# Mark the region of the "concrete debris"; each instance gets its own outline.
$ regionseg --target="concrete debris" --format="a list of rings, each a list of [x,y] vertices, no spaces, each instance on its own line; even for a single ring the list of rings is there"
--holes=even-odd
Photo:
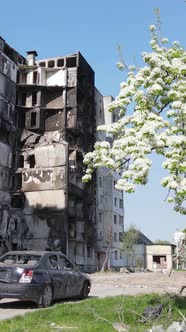
[[[55,323],[50,323],[50,327],[54,328],[52,329],[61,330],[66,330],[64,331],[70,330],[74,330],[78,329],[78,327],[70,326],[66,326],[64,325],[60,326]]]
[[[162,325],[157,326],[153,326],[149,331],[150,332],[186,332],[186,322],[184,319],[181,323],[177,322],[173,322],[165,331],[162,326]]]
[[[118,322],[114,323],[113,322],[112,326],[114,329],[115,330],[119,332],[125,332],[129,331],[129,327],[125,324],[121,323],[116,323]]]
[[[160,316],[162,312],[163,308],[163,305],[162,304],[158,304],[154,306],[150,306],[146,308],[143,312],[143,316],[145,317],[145,320],[150,319],[154,319]]]
[[[128,269],[124,267],[120,268],[120,273],[124,273],[129,274],[130,273]]]
[[[137,272],[152,272],[152,271],[146,268],[138,267],[123,267],[121,268],[120,268],[119,272],[121,273],[125,273],[127,274]]]

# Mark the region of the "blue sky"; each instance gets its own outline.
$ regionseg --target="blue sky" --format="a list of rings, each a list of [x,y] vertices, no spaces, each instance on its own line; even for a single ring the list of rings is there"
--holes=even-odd
[[[141,52],[149,49],[150,36],[148,26],[155,23],[154,8],[160,8],[162,27],[162,35],[171,41],[178,40],[184,48],[186,44],[185,26],[186,22],[186,2],[182,0],[117,0],[113,1],[99,0],[90,1],[86,0],[55,0],[51,1],[35,0],[28,2],[21,0],[17,1],[6,1],[1,4],[1,11],[0,34],[8,43],[23,55],[29,50],[36,50],[38,54],[38,59],[69,54],[80,51],[95,71],[96,85],[102,94],[116,96],[119,91],[119,84],[126,77],[116,69],[117,55],[117,45],[122,46],[124,58],[127,64],[142,64],[140,56]],[[125,195],[125,220],[127,224],[134,223],[152,240],[160,239],[165,240],[171,240],[173,232],[177,229],[181,230],[186,227],[186,217],[179,215],[173,211],[171,206],[163,201],[166,196],[166,192],[162,190],[159,183],[162,173],[159,159],[153,158],[154,163],[148,185],[139,189],[135,195]]]

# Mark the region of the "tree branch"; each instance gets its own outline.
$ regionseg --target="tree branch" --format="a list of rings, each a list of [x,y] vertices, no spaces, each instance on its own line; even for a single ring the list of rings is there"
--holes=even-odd
[[[164,109],[169,105],[169,102],[167,102],[161,109],[158,113],[161,114]]]
[[[105,178],[107,176],[117,169],[124,165],[131,160],[130,159],[129,157],[128,159],[124,159],[126,160],[120,164],[104,175]]]

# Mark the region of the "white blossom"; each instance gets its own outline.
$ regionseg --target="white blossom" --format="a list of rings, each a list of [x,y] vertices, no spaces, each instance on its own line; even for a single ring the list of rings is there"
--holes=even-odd
[[[168,38],[162,38],[162,40],[161,40],[163,44],[167,44],[168,42]]]
[[[173,44],[173,46],[177,47],[181,46],[180,45],[179,41],[174,41]]]
[[[168,203],[174,203],[175,201],[173,197],[168,197],[167,200]]]
[[[180,101],[174,101],[172,104],[172,108],[175,109],[181,109],[182,107],[182,102]]]
[[[157,83],[153,84],[148,90],[149,93],[157,93],[162,91],[163,89],[161,85]]]
[[[150,25],[149,28],[150,31],[155,31],[156,30],[156,26],[154,25]]]
[[[89,182],[87,181],[91,180],[91,175],[89,174],[85,174],[82,179],[84,183],[85,182]]]
[[[175,115],[175,111],[171,109],[172,110],[168,110],[167,112],[167,116],[170,117],[171,117]]]
[[[118,96],[109,107],[109,111],[120,110],[118,122],[108,125],[99,126],[98,130],[104,131],[113,137],[113,142],[96,142],[93,152],[89,152],[85,157],[84,162],[87,166],[86,175],[82,178],[85,182],[89,180],[94,169],[100,167],[107,167],[115,171],[122,173],[121,178],[117,183],[116,188],[123,190],[129,193],[134,192],[139,184],[143,185],[147,183],[151,164],[150,156],[152,152],[163,155],[164,159],[162,166],[167,171],[167,176],[161,180],[161,185],[168,190],[167,202],[173,204],[176,211],[186,215],[186,208],[185,204],[186,198],[186,101],[186,51],[180,47],[179,42],[174,42],[172,47],[166,47],[158,44],[158,38],[156,35],[156,25],[151,25],[150,29],[152,33],[152,39],[150,43],[152,50],[151,52],[143,52],[142,57],[145,63],[144,67],[138,69],[130,66],[127,79],[120,84],[120,92]],[[162,44],[168,44],[168,39],[161,39]]]

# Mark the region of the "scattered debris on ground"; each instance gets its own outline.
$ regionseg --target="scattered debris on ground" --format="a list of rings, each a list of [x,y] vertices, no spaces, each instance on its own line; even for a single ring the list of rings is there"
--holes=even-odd
[[[155,292],[161,294],[169,293],[174,294],[180,294],[180,290],[182,286],[186,284],[186,271],[180,272],[172,271],[170,278],[168,270],[166,274],[161,271],[151,272],[146,271],[144,272],[137,272],[133,273],[129,272],[126,268],[122,268],[121,272],[100,272],[92,274],[90,276],[92,280],[92,287],[90,295],[93,296],[99,294],[99,297],[119,295],[119,294],[128,295],[147,294]],[[182,291],[181,296],[185,296],[186,291],[183,288]]]
[[[154,319],[158,318],[161,314],[163,309],[163,304],[158,304],[154,306],[150,306],[146,308],[145,309],[143,312],[144,319],[142,321],[144,322],[148,320],[149,319]]]

